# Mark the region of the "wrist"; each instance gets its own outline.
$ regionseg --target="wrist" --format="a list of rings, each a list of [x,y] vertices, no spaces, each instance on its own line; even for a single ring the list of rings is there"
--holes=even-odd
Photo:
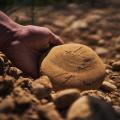
[[[16,37],[18,32],[20,31],[21,27],[22,26],[15,23],[13,24],[9,23],[11,24],[8,23],[4,24],[1,22],[0,23],[0,37],[1,35],[0,40],[0,51],[2,51],[3,53],[4,48],[5,50],[7,46],[11,41],[15,40]]]
[[[0,12],[0,51],[2,51],[2,50],[6,45],[7,44],[12,40],[14,40],[15,37],[19,30],[20,28],[21,30],[21,25],[20,25],[16,23],[5,14],[1,11]]]

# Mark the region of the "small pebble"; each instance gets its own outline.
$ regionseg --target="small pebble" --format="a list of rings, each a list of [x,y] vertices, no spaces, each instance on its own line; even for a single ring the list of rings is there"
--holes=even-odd
[[[89,26],[88,25],[85,21],[80,20],[76,20],[75,23],[74,21],[70,27],[71,30],[78,29],[85,29]]]
[[[120,53],[120,45],[117,45],[115,48],[116,51]]]
[[[68,107],[78,98],[79,98],[80,94],[80,91],[76,89],[65,89],[67,90],[63,90],[59,92],[57,92],[57,93],[53,95],[53,99],[55,104],[58,109],[64,109]]]
[[[107,81],[104,81],[101,87],[100,88],[104,91],[106,91],[111,92],[116,90],[117,88],[115,85]]]
[[[106,40],[102,39],[98,41],[98,45],[102,46],[105,45],[105,41]]]
[[[15,88],[12,94],[12,98],[13,97],[15,102],[18,107],[19,108],[17,109],[22,108],[22,110],[30,107],[31,104],[34,100],[35,99],[33,95],[32,95],[27,91],[26,91],[19,87]]]
[[[15,80],[14,78],[7,75],[7,76],[4,77],[0,76],[0,95],[5,95],[9,94],[12,90],[13,88],[13,84]]]
[[[116,111],[116,112],[120,114],[120,106],[118,106],[114,105],[113,107]]]
[[[119,61],[112,63],[112,70],[116,71],[120,71],[120,61]]]
[[[22,71],[15,67],[10,67],[8,71],[8,75],[10,75],[17,79],[22,75]]]
[[[106,77],[106,79],[105,80],[110,83],[114,85],[115,85],[116,82],[115,81],[111,79]]]
[[[21,77],[15,82],[14,86],[17,87],[26,88],[31,89],[32,87],[32,82],[33,80],[29,78],[25,78]]]
[[[105,48],[101,47],[97,47],[95,50],[98,55],[102,57],[104,57],[110,52]]]
[[[63,119],[60,115],[56,109],[54,104],[53,103],[49,103],[47,104],[42,106],[38,106],[38,111],[41,117],[45,119],[46,120],[63,120]]]
[[[85,96],[81,97],[73,103],[68,111],[68,112],[67,116],[68,120],[116,120],[116,115],[114,110],[111,105],[105,102],[94,97],[88,96]]]
[[[46,104],[50,101],[47,99],[43,98],[40,100],[41,104]]]
[[[106,74],[110,74],[111,72],[111,70],[109,69],[104,70],[106,71]]]
[[[112,38],[113,34],[111,32],[107,32],[103,35],[106,35],[104,37],[109,40]]]
[[[89,43],[93,45],[99,44],[98,43],[101,39],[101,37],[100,36],[95,34],[96,35],[92,34],[94,35],[89,35],[87,38]]]
[[[0,112],[8,112],[9,110],[9,112],[15,109],[14,99],[10,96],[8,96],[3,100],[2,101],[0,104]]]
[[[32,84],[32,91],[35,96],[40,99],[46,97],[50,95],[52,89],[52,85],[48,77],[47,76],[44,76],[40,77],[41,78],[35,80]]]
[[[21,118],[21,120],[41,120],[39,116],[36,111],[32,109],[29,109],[26,111],[25,112]]]

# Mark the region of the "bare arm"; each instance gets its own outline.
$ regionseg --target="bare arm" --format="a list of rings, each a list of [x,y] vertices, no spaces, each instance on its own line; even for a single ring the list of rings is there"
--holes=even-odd
[[[7,44],[9,40],[13,39],[14,35],[19,28],[20,30],[20,25],[16,23],[1,11],[0,12],[0,51],[1,51],[3,46],[5,46],[6,42]]]

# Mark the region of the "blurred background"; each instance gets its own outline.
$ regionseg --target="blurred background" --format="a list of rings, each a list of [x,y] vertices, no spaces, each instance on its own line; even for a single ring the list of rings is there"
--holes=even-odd
[[[120,0],[68,0],[0,0],[0,9],[3,11],[15,21],[23,25],[33,24],[35,25],[47,27],[62,38],[65,42],[66,43],[71,42],[80,43],[88,45],[94,49],[105,61],[106,63],[110,58],[110,60],[114,58],[116,60],[120,59],[120,43],[119,45],[120,39]]]

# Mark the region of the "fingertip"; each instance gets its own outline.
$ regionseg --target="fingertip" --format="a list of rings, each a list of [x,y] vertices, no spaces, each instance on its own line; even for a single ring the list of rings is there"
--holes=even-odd
[[[58,40],[60,44],[64,44],[64,41],[60,38],[58,38]]]
[[[64,41],[58,36],[52,32],[51,31],[50,36],[49,42],[50,46],[55,46],[64,44]]]
[[[55,35],[55,38],[53,42],[56,44],[54,45],[60,45],[64,44],[64,42],[59,36]]]

